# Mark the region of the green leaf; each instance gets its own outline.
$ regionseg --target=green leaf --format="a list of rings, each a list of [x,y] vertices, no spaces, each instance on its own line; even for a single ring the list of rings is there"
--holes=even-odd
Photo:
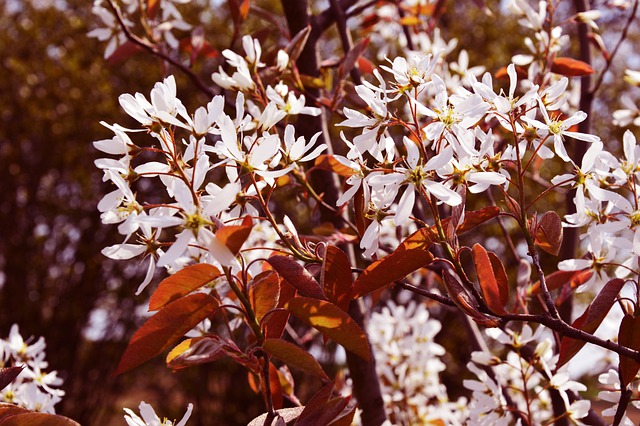
[[[176,300],[168,304],[146,321],[143,325],[134,335],[126,348],[114,375],[119,375],[140,365],[158,355],[175,343],[200,322],[214,313],[218,305],[215,299],[209,295],[201,293],[196,293]]]
[[[323,260],[323,267],[320,280],[322,284],[325,294],[330,301],[338,306],[346,312],[350,303],[353,283],[353,276],[351,270],[351,265],[348,257],[344,252],[334,245],[328,245],[325,256]]]
[[[266,339],[263,344],[263,349],[271,355],[282,361],[288,366],[300,369],[312,375],[320,378],[326,381],[330,380],[316,359],[310,354],[296,345],[281,339]]]
[[[286,305],[286,309],[298,318],[326,335],[345,348],[369,362],[370,358],[371,350],[366,334],[355,322],[350,316],[337,306],[329,302],[313,298],[303,297],[293,297]]]
[[[430,228],[421,228],[401,243],[396,250],[387,256],[369,265],[357,279],[354,283],[352,297],[354,299],[361,297],[378,289],[403,278],[407,275],[431,263],[435,257],[428,251],[433,243]]]
[[[632,315],[628,314],[624,316],[619,329],[618,342],[622,345],[636,351],[640,350],[640,317],[635,317]],[[640,368],[640,363],[628,357],[620,355],[620,370],[621,388],[625,389],[630,382],[634,380]]]
[[[213,265],[205,264],[198,264],[184,268],[162,281],[152,295],[149,304],[149,311],[154,311],[159,309],[167,304],[188,294],[210,283],[222,275],[221,271]]]
[[[572,323],[572,327],[579,329],[587,333],[592,334],[596,331],[610,310],[624,284],[624,280],[620,279],[612,279],[602,289],[598,295],[586,309],[583,314]],[[565,364],[577,354],[586,342],[567,337],[563,337],[561,342],[559,355],[558,366],[559,367]]]

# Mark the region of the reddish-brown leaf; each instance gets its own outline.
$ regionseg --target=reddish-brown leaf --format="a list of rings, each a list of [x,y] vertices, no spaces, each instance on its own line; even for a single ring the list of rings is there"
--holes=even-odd
[[[159,309],[167,304],[196,290],[210,283],[222,275],[221,271],[216,267],[208,264],[197,264],[184,268],[172,275],[162,281],[152,295],[149,304],[149,311],[154,311]]]
[[[621,345],[637,351],[640,350],[640,317],[636,317],[628,314],[624,316],[620,326],[618,337],[618,341]],[[633,381],[640,369],[640,363],[628,357],[620,355],[620,376],[622,389],[625,389],[631,381]]]
[[[494,254],[495,260],[490,259],[489,255],[485,249],[479,244],[473,245],[473,256],[479,283],[483,296],[488,307],[495,313],[501,315],[506,314],[504,307],[508,298],[508,288],[504,288],[506,277],[501,263]],[[499,285],[494,269],[493,263],[497,261],[496,267],[499,272],[502,267],[501,283]]]
[[[7,386],[14,381],[17,376],[21,373],[25,366],[13,366],[15,367],[0,368],[0,390],[4,389]]]
[[[371,350],[366,334],[355,322],[350,316],[337,306],[329,302],[313,298],[303,297],[294,297],[286,304],[286,308],[294,315],[309,325],[315,328],[345,348],[369,362]]]
[[[370,40],[367,36],[361,40],[355,45],[349,51],[345,56],[344,59],[338,69],[338,80],[343,80],[351,71],[355,66],[359,57],[360,57],[368,45]]]
[[[266,339],[263,344],[263,349],[271,355],[284,362],[287,366],[297,368],[324,380],[329,381],[328,377],[320,365],[314,357],[306,351],[294,344],[280,339]]]
[[[583,314],[572,323],[572,327],[579,329],[587,333],[592,334],[596,331],[610,310],[624,284],[624,280],[620,279],[613,279],[608,282],[593,301],[586,309]],[[561,342],[558,366],[564,365],[579,352],[586,342],[566,337],[564,337]]]
[[[340,416],[350,401],[350,397],[343,397],[339,396],[331,399],[334,383],[329,383],[317,392],[306,405],[295,424],[297,426],[305,426],[328,425],[335,419]]]
[[[339,162],[331,155],[326,154],[322,154],[316,158],[314,165],[318,168],[324,170],[330,171],[344,177],[349,177],[355,174],[353,170]]]
[[[108,65],[114,66],[124,61],[130,57],[142,51],[141,47],[134,43],[129,41],[125,41],[125,42],[118,46],[114,51],[107,59]]]
[[[256,276],[249,287],[249,299],[256,316],[257,321],[261,322],[264,316],[270,311],[278,306],[280,291],[279,277],[274,271],[265,271]]]
[[[216,238],[228,248],[234,256],[238,254],[242,246],[250,234],[253,226],[252,220],[250,216],[246,216],[243,220],[241,225],[224,226],[216,232]]]
[[[498,287],[499,294],[499,298],[501,306],[505,307],[509,300],[509,288],[508,277],[504,266],[497,255],[492,252],[488,252],[489,257],[494,274]]]
[[[287,423],[291,422],[299,417],[300,413],[304,410],[304,406],[300,407],[288,408],[276,410],[276,414],[282,418],[286,424]],[[257,417],[247,424],[247,426],[264,426],[268,413],[265,413]]]
[[[289,56],[291,62],[296,62],[298,58],[304,49],[308,39],[311,32],[311,27],[312,26],[308,25],[298,32],[288,44],[284,49]]]
[[[114,375],[119,375],[140,365],[166,350],[204,319],[213,314],[218,305],[214,298],[206,294],[197,293],[183,297],[168,304],[146,321],[143,325],[133,336],[122,357]]]
[[[59,415],[31,411],[13,404],[4,403],[0,403],[0,425],[5,426],[80,426],[80,424],[66,417]]]
[[[233,353],[235,359],[242,353],[233,342],[216,335],[205,336],[194,338],[184,340],[172,349],[166,357],[166,363],[169,368],[176,370],[188,367],[194,365],[213,362]],[[245,365],[245,363],[240,364]]]
[[[387,256],[369,265],[357,279],[354,283],[352,297],[354,299],[361,297],[378,289],[403,278],[407,275],[431,263],[435,257],[428,251],[433,243],[430,228],[421,228],[400,244],[396,250]]]
[[[154,19],[156,16],[157,12],[159,8],[160,0],[147,0],[147,14],[149,18],[150,19]]]
[[[594,73],[595,71],[590,65],[582,61],[571,58],[565,57],[556,57],[551,67],[551,71],[554,73],[569,77],[576,77],[589,75]]]
[[[314,278],[300,263],[290,256],[275,255],[269,258],[268,262],[279,275],[289,284],[298,290],[301,294],[310,297],[327,300],[319,284]]]
[[[284,310],[284,307],[287,302],[296,295],[296,289],[290,285],[284,280],[281,277],[279,281],[280,293],[277,307],[278,309],[282,308],[283,310],[274,311],[264,318],[263,322],[264,322],[263,326],[265,329],[264,333],[266,338],[281,338],[290,315],[288,311]]]
[[[250,9],[250,0],[242,0],[239,5],[239,11],[240,15],[243,20],[246,20],[247,17]]]
[[[376,67],[373,62],[366,58],[361,56],[357,59],[358,67],[362,74],[373,74],[373,73],[376,68]]]
[[[498,207],[494,206],[489,206],[479,210],[466,212],[463,222],[457,226],[456,231],[457,235],[461,235],[466,232],[490,220],[499,215],[500,211]],[[442,221],[442,226],[446,228],[448,225],[450,219],[447,218]],[[435,236],[437,234],[435,227],[431,229]]]
[[[549,211],[544,214],[538,222],[535,232],[535,243],[542,249],[549,253],[557,256],[559,252],[562,243],[563,235],[562,221],[558,214],[554,211]]]
[[[353,280],[349,258],[344,252],[334,245],[328,245],[325,256],[323,260],[323,267],[320,280],[324,288],[324,292],[329,300],[347,312],[351,296]]]
[[[551,291],[556,290],[568,285],[573,289],[587,282],[592,276],[594,272],[588,268],[584,270],[576,271],[557,271],[547,276],[546,279],[547,288]],[[540,294],[540,282],[538,281],[530,287],[527,291],[528,296]]]
[[[456,305],[466,314],[479,324],[489,327],[496,327],[499,322],[495,319],[485,315],[478,310],[476,304],[466,290],[458,280],[458,279],[445,269],[442,276],[444,285],[447,292]]]

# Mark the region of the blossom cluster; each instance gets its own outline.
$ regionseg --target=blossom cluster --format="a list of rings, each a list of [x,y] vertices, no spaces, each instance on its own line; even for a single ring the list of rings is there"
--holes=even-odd
[[[502,331],[498,329],[487,330],[487,334],[493,337],[502,345],[510,349],[504,357],[498,357],[490,351],[473,352],[471,361],[466,367],[477,376],[477,380],[464,380],[464,386],[473,392],[469,407],[470,411],[469,424],[480,425],[542,424],[554,419],[550,391],[556,390],[565,404],[565,416],[576,424],[583,424],[579,421],[587,415],[590,407],[590,401],[576,399],[577,392],[587,391],[585,384],[570,380],[566,368],[556,369],[557,356],[550,349],[552,344],[550,339],[541,337],[542,327],[538,328],[535,333],[528,325],[524,325],[521,331]]]
[[[25,340],[20,333],[18,325],[14,324],[10,329],[9,336],[5,339],[0,339],[0,367],[9,367],[14,366],[23,368],[14,381],[0,391],[0,402],[12,403],[31,410],[46,413],[55,413],[55,405],[60,401],[65,392],[59,388],[63,383],[62,379],[58,376],[56,371],[47,371],[48,365],[45,352],[46,344],[43,336],[36,340],[32,338]]]
[[[455,401],[449,401],[446,388],[440,381],[439,374],[447,368],[442,359],[446,349],[434,341],[435,336],[442,330],[442,325],[439,321],[430,317],[429,312],[424,304],[411,301],[405,306],[389,302],[378,312],[373,313],[367,325],[367,329],[376,359],[376,367],[389,420],[393,425],[427,425],[439,422],[450,425],[461,425],[468,416],[465,397]]]

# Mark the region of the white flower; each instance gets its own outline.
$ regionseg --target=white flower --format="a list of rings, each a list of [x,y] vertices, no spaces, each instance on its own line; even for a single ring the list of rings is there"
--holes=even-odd
[[[142,401],[139,406],[139,410],[142,417],[140,417],[131,410],[125,407],[124,410],[127,414],[124,416],[125,420],[129,426],[184,426],[190,417],[193,409],[193,404],[188,404],[187,412],[179,422],[175,424],[171,421],[165,418],[161,421],[151,405]]]

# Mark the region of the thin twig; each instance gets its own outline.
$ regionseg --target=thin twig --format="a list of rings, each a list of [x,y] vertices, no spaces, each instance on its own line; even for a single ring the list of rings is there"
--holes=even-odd
[[[134,34],[126,24],[121,12],[118,6],[112,0],[108,0],[108,4],[114,13],[119,24],[128,40],[147,51],[169,63],[177,68],[189,78],[196,87],[211,98],[215,96],[216,92],[205,84],[191,69],[175,59],[166,54],[150,43]]]

